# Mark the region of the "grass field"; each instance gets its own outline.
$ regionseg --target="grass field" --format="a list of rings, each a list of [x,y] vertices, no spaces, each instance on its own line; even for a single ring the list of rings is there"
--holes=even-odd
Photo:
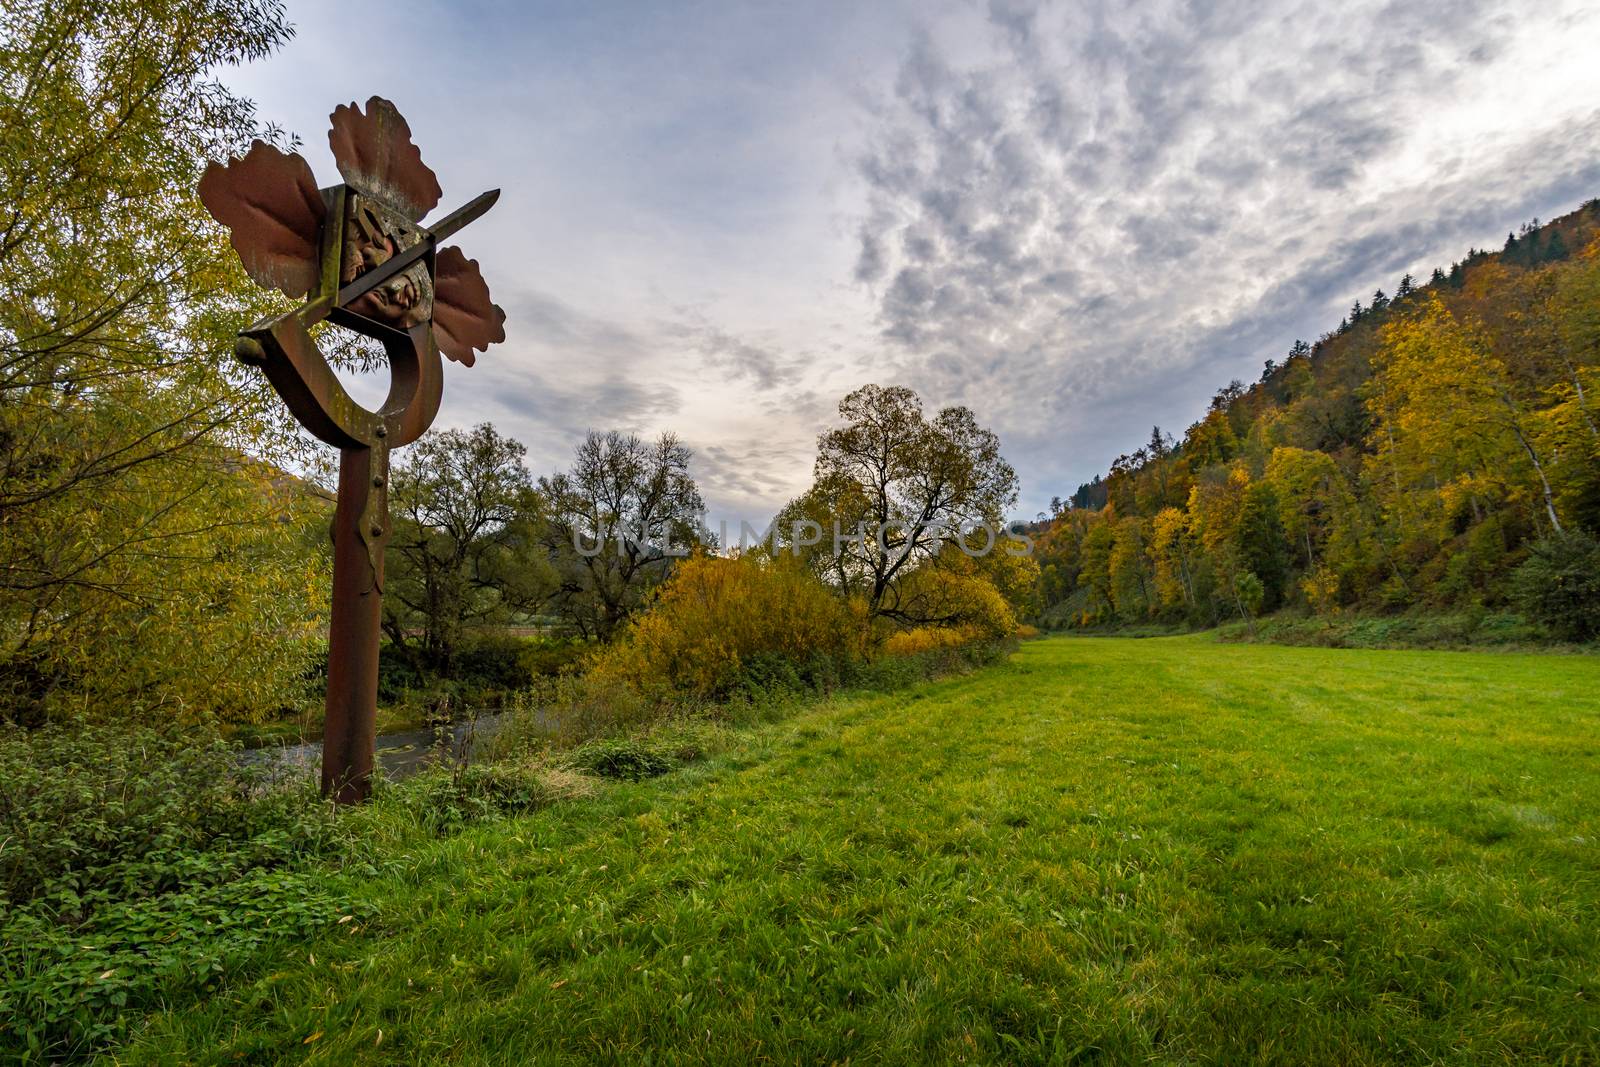
[[[1597,1061],[1600,1052],[1600,660],[1579,656],[1362,651],[1223,645],[1201,638],[1053,639],[1026,644],[1009,664],[894,695],[850,698],[739,735],[724,754],[660,780],[605,786],[597,796],[398,851],[360,881],[377,916],[261,965],[203,1004],[176,1004],[118,1056],[122,1061],[509,1062],[1096,1062],[1319,1063]]]

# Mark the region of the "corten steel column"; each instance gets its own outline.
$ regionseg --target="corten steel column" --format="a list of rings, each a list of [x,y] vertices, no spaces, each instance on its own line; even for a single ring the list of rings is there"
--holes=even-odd
[[[375,746],[384,549],[388,538],[386,498],[386,449],[346,448],[341,453],[337,504],[332,525],[334,552],[332,611],[330,624],[321,783],[322,792],[341,804],[362,802],[370,793]],[[368,506],[377,497],[378,506]]]
[[[354,104],[334,110],[329,144],[347,184],[319,190],[305,160],[257,140],[243,159],[208,166],[198,192],[214,218],[230,227],[232,243],[255,282],[307,300],[298,309],[264,319],[239,334],[236,351],[242,362],[260,369],[302,427],[342,453],[333,525],[334,565],[321,785],[337,803],[359,803],[370,794],[373,769],[385,546],[390,536],[387,500],[390,451],[415,441],[432,424],[440,405],[443,376],[441,353],[470,367],[477,351],[504,340],[504,313],[492,300],[475,262],[438,242],[485,213],[497,200],[498,189],[481,195],[429,227],[419,223],[441,198],[436,176],[422,162],[404,120],[390,102],[374,96],[365,115]],[[391,376],[389,395],[376,412],[361,407],[347,394],[310,332],[325,321],[382,342]]]

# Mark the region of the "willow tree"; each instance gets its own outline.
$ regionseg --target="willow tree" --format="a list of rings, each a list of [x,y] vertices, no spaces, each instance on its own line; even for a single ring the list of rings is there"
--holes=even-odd
[[[262,394],[232,367],[232,331],[261,308],[192,192],[205,159],[239,151],[258,131],[252,107],[216,80],[216,69],[265,56],[290,37],[280,4],[261,0],[23,0],[0,7],[0,691],[11,715],[78,709],[119,715],[135,708],[253,714],[282,697],[305,662],[318,558],[300,531],[319,505],[292,480],[250,458],[274,432]]]
[[[390,505],[395,527],[388,549],[382,624],[393,645],[419,669],[448,675],[469,627],[509,622],[519,613],[536,611],[555,592],[555,572],[538,541],[540,510],[532,479],[524,465],[525,446],[484,422],[470,431],[436,431],[399,453],[390,470]]]
[[[646,594],[668,576],[676,560],[705,543],[703,528],[704,502],[688,468],[693,454],[674,434],[664,433],[651,442],[619,431],[590,432],[576,450],[571,469],[539,480],[539,532],[557,583],[551,601],[564,620],[581,634],[609,640],[646,599]]]

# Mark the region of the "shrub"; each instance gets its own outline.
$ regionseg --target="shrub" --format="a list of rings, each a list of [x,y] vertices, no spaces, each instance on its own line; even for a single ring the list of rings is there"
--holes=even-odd
[[[574,672],[593,651],[593,646],[585,641],[572,638],[538,637],[525,640],[518,654],[518,665],[525,676],[530,678],[551,677]]]
[[[399,784],[378,781],[371,804],[342,815],[341,828],[352,837],[377,837],[397,831],[403,835],[418,830],[435,836],[448,834],[470,823],[537,810],[557,801],[587,795],[591,790],[589,781],[534,755],[525,754],[497,762],[432,767]]]
[[[79,724],[49,727],[30,734],[14,728],[0,731],[0,1008],[0,1041],[42,1060],[89,1051],[119,1035],[127,1009],[154,1003],[181,987],[206,987],[268,940],[297,939],[355,912],[328,878],[295,869],[329,851],[337,830],[330,811],[311,788],[275,789],[262,772],[240,767],[238,751],[220,742],[164,730]]]
[[[1585,641],[1600,637],[1600,542],[1582,532],[1571,532],[1536,543],[1526,561],[1513,574],[1514,597],[1529,616],[1548,627],[1556,636],[1573,641]]]
[[[384,704],[426,709],[500,707],[514,694],[546,679],[572,673],[592,651],[593,646],[581,640],[540,636],[528,637],[490,629],[471,633],[461,642],[447,673],[420,666],[392,643],[384,643],[380,658],[378,698]]]
[[[840,665],[863,657],[866,628],[862,609],[842,599],[792,560],[746,556],[733,559],[699,556],[683,562],[658,592],[654,601],[617,642],[599,655],[591,672],[598,680],[618,680],[645,694],[660,689],[701,698],[720,699],[778,685],[820,689],[839,673]]]
[[[84,1056],[120,1039],[141,1011],[216,985],[272,944],[301,941],[336,928],[355,929],[372,910],[359,901],[358,882],[330,862],[356,873],[409,854],[406,846],[419,833],[440,835],[472,821],[527,811],[590,791],[593,780],[540,759],[431,769],[400,785],[379,782],[372,803],[336,818],[309,781],[286,785],[242,764],[240,751],[216,741],[154,729],[81,725],[40,730],[0,729],[0,1047],[39,1062]],[[661,741],[668,758],[688,743]]]
[[[490,755],[497,758],[544,749],[552,738],[570,743],[599,735],[625,733],[663,717],[666,702],[658,697],[648,697],[620,679],[592,673],[545,679],[514,697],[488,743]]]
[[[899,645],[902,651],[897,654],[886,654],[853,669],[847,681],[850,686],[877,691],[893,691],[946,675],[963,672],[999,661],[1016,648],[1016,639],[952,642],[949,638],[916,638],[917,650],[910,643]]]
[[[640,780],[666,774],[675,768],[675,761],[671,756],[644,740],[628,738],[605,738],[587,742],[573,751],[571,759],[574,766],[604,778],[630,780]]]
[[[940,563],[921,566],[904,578],[897,593],[895,610],[905,618],[928,621],[937,620],[939,625],[967,628],[975,640],[1001,640],[1009,637],[1016,631],[1017,621],[1009,604],[988,578],[970,569]],[[961,558],[960,565],[971,563]]]
[[[262,793],[260,774],[240,767],[237,750],[218,740],[194,739],[175,730],[81,724],[75,727],[51,726],[31,733],[15,728],[0,728],[0,901],[11,906],[44,900],[63,919],[82,920],[99,902],[155,895],[197,881],[222,881],[247,868],[277,865],[319,849],[332,830],[331,815],[319,804],[279,792]],[[208,857],[203,864],[194,859],[202,850]]]
[[[890,656],[912,656],[942,650],[958,648],[978,642],[983,636],[972,626],[951,627],[921,626],[891,634],[884,643],[883,652]]]

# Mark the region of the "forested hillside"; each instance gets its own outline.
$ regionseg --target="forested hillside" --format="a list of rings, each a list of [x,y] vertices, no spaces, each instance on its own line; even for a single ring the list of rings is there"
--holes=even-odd
[[[1062,504],[1039,536],[1044,621],[1053,625],[1090,626],[1155,621],[1208,625],[1286,608],[1317,615],[1415,610],[1523,610],[1557,637],[1593,636],[1600,593],[1600,411],[1600,200],[1560,219],[1526,225],[1498,253],[1475,251],[1420,285],[1408,274],[1395,289],[1358,300],[1338,327],[1311,344],[1299,340],[1253,384],[1229,383],[1179,441],[1160,431]]]

